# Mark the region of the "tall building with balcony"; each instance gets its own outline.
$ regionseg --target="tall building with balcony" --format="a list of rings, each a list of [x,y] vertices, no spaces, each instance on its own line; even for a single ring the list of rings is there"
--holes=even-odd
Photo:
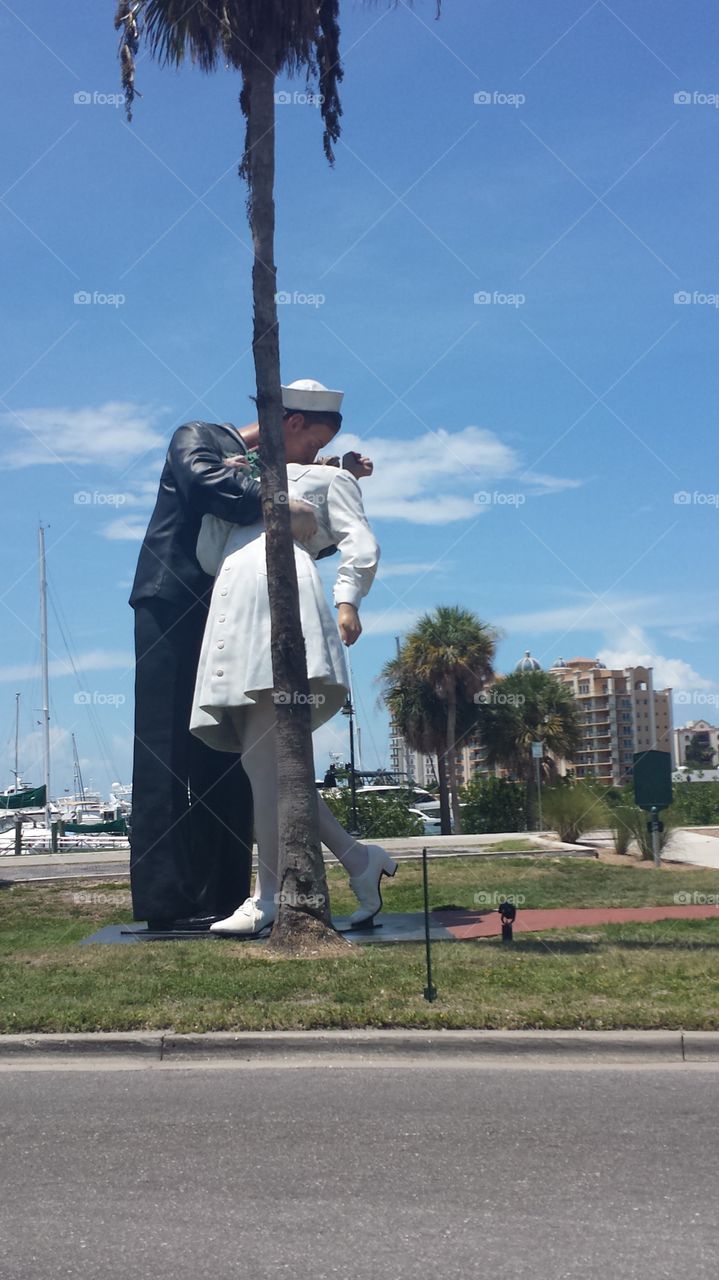
[[[390,720],[390,771],[401,781],[410,780],[425,788],[437,783],[437,763],[435,755],[416,752],[407,745],[393,720]]]
[[[643,666],[609,669],[597,659],[575,658],[566,663],[562,658],[549,670],[571,688],[579,708],[581,741],[571,765],[577,778],[593,779],[605,785],[623,786],[632,778],[634,753],[652,749],[673,752],[671,689],[654,691],[652,668]]]

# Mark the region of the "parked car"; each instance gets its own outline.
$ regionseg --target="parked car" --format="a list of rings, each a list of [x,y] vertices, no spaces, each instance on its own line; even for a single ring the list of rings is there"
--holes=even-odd
[[[413,816],[419,818],[423,821],[424,829],[423,834],[427,836],[441,834],[441,823],[438,816],[430,816],[422,809],[415,807],[411,807],[408,812]]]
[[[407,786],[384,784],[363,786],[357,788],[357,795],[363,795],[367,794],[382,798],[387,797],[403,796],[409,793],[412,805],[419,809],[424,809],[426,805],[433,805],[438,802],[436,796],[422,788],[415,786]]]

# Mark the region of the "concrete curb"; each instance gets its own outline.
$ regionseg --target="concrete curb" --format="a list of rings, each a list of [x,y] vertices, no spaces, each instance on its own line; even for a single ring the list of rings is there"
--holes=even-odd
[[[390,1066],[393,1059],[459,1059],[474,1063],[511,1058],[527,1062],[538,1061],[600,1063],[695,1063],[719,1061],[719,1032],[644,1031],[514,1031],[368,1029],[328,1031],[213,1032],[201,1034],[177,1034],[171,1031],[16,1035],[0,1036],[0,1064],[64,1063],[94,1059],[126,1061],[131,1058],[152,1062],[250,1062],[260,1065],[294,1058],[373,1059]]]

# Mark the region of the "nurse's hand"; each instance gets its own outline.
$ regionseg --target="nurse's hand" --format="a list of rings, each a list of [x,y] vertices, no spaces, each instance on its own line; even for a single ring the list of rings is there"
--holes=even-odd
[[[309,542],[317,531],[317,524],[315,512],[311,505],[295,499],[290,499],[288,504],[289,508],[292,534],[294,540],[300,542]]]
[[[355,643],[362,631],[361,625],[357,609],[353,604],[343,603],[338,606],[338,626],[342,642],[348,647]]]
[[[355,451],[350,451],[342,457],[342,465],[343,469],[348,471],[358,480],[373,475],[374,465],[369,457],[362,455]]]

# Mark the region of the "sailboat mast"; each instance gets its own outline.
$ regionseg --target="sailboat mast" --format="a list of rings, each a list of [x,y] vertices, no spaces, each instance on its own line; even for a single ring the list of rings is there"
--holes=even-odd
[[[84,782],[82,775],[79,757],[74,732],[71,736],[72,742],[74,773],[74,777],[75,795],[81,802],[85,802]]]
[[[39,529],[40,607],[40,626],[42,689],[44,778],[45,792],[45,814],[47,829],[51,829],[50,788],[50,722],[47,617],[47,583],[46,572],[44,527],[40,524]]]
[[[19,768],[19,722],[20,692],[16,693],[16,717],[15,732],[14,773],[16,790],[18,786]]]
[[[357,718],[357,708],[354,697],[354,685],[352,668],[348,650],[347,650],[346,657],[350,688],[349,690],[351,703],[354,709],[355,729],[357,748],[357,763],[359,772],[362,772],[361,730]]]

